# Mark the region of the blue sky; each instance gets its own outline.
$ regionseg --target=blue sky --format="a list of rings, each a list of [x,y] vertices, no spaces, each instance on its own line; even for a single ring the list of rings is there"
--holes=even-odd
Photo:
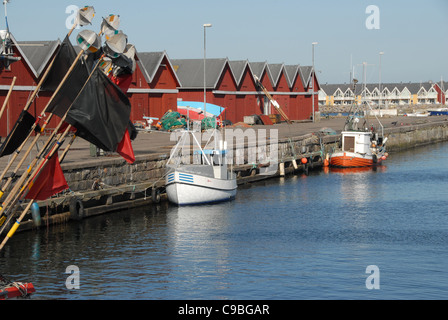
[[[120,15],[122,29],[140,52],[165,51],[171,59],[203,58],[203,23],[211,23],[214,27],[207,29],[207,57],[259,62],[312,65],[312,42],[318,42],[315,52],[315,61],[321,83],[341,83],[350,81],[351,62],[355,68],[356,78],[363,80],[362,62],[367,62],[367,82],[379,82],[379,52],[383,52],[381,67],[382,82],[411,82],[448,80],[448,0],[317,0],[313,1],[293,0],[229,0],[225,1],[207,0],[174,0],[154,1],[92,0],[83,2],[54,0],[11,0],[7,7],[10,30],[18,41],[63,39],[67,33],[66,24],[69,14],[65,12],[69,5],[83,6],[88,5],[94,6],[96,15],[92,26],[84,27],[98,32],[102,18],[112,13]],[[374,12],[365,13],[368,5],[375,5],[380,15],[371,16]],[[379,29],[367,29],[366,20],[372,25],[379,21]],[[0,27],[4,29],[5,23],[1,13]]]

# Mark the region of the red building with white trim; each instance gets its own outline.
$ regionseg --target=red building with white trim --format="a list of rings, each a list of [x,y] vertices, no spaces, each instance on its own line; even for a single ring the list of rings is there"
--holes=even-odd
[[[290,66],[286,67],[282,64],[274,64],[270,65],[266,62],[230,61],[226,59],[206,59],[206,102],[226,108],[222,118],[235,122],[244,121],[244,116],[266,114],[273,114],[278,113],[257,85],[256,76],[292,120],[303,120],[310,119],[312,114],[312,99],[311,72],[305,73],[310,68],[302,68],[298,66]],[[204,101],[204,59],[199,59],[171,60],[182,85],[179,89],[178,99],[185,101]],[[319,83],[315,78],[315,112],[318,112],[318,99]]]

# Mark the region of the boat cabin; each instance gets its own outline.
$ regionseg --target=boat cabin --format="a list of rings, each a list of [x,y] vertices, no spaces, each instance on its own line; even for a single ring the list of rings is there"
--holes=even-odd
[[[232,174],[228,171],[227,162],[227,143],[220,140],[220,146],[216,149],[206,149],[199,151],[202,155],[203,161],[203,165],[208,165],[213,167],[214,175],[215,179],[229,179],[229,174]]]
[[[372,141],[371,143],[372,134],[369,132],[343,132],[342,135],[343,139],[342,144],[343,151],[346,152],[356,153],[364,155],[372,155],[371,148]]]

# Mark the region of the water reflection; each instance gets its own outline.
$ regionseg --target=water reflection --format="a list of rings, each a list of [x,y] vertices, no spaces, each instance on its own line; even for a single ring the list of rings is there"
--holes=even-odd
[[[212,290],[219,292],[226,289],[230,286],[228,279],[232,270],[231,266],[231,256],[230,243],[232,238],[229,236],[232,222],[231,213],[236,205],[233,201],[220,204],[201,206],[171,207],[169,211],[167,220],[169,232],[173,246],[173,257],[178,264],[182,264],[181,270],[177,270],[177,277],[180,277],[192,288],[199,286],[204,283],[212,283]],[[186,286],[184,290],[189,290]]]
[[[446,143],[431,154],[431,148],[390,156],[387,166],[364,170],[332,170],[269,180],[239,188],[236,200],[211,206],[177,207],[165,204],[110,214],[85,220],[80,223],[71,223],[16,235],[0,255],[0,271],[16,281],[32,281],[38,289],[37,299],[241,299],[372,298],[371,293],[365,290],[365,267],[376,263],[384,270],[384,284],[389,290],[382,290],[375,297],[401,299],[415,283],[415,279],[425,279],[417,283],[423,289],[411,296],[417,298],[424,292],[444,297],[447,235],[446,197],[448,170],[446,159],[448,147]],[[81,273],[81,291],[68,291],[65,287],[66,269],[70,264],[79,266]],[[418,166],[410,157],[425,163]]]
[[[359,205],[364,205],[372,201],[372,199],[377,198],[379,193],[382,192],[378,189],[378,185],[372,176],[378,173],[385,173],[387,169],[386,165],[377,167],[353,168],[332,168],[330,173],[339,175],[341,180],[340,187],[340,192],[342,199],[348,203],[355,203]]]
[[[0,257],[2,273],[8,272],[8,277],[25,281],[31,281],[39,288],[37,296],[41,298],[55,296],[59,298],[102,297],[110,290],[118,289],[129,281],[152,281],[157,282],[165,277],[169,277],[170,263],[164,263],[169,255],[171,242],[166,232],[167,219],[166,208],[160,206],[123,212],[87,219],[79,223],[71,223],[16,235],[2,253]],[[66,269],[69,265],[75,265],[80,268],[82,276],[82,290],[78,292],[69,292],[65,289]]]

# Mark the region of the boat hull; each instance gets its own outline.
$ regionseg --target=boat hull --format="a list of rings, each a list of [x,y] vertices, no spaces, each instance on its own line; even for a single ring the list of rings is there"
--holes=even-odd
[[[330,166],[334,167],[343,168],[354,168],[369,167],[374,165],[378,165],[381,161],[381,159],[374,161],[374,156],[364,156],[359,154],[351,153],[337,153],[332,155],[330,159]]]
[[[236,179],[228,179],[230,180],[212,178],[194,174],[188,174],[176,171],[168,175],[167,178],[166,190],[169,201],[180,206],[205,204],[229,201],[236,197],[237,187]]]
[[[448,111],[430,111],[430,116],[444,116],[448,115]]]

